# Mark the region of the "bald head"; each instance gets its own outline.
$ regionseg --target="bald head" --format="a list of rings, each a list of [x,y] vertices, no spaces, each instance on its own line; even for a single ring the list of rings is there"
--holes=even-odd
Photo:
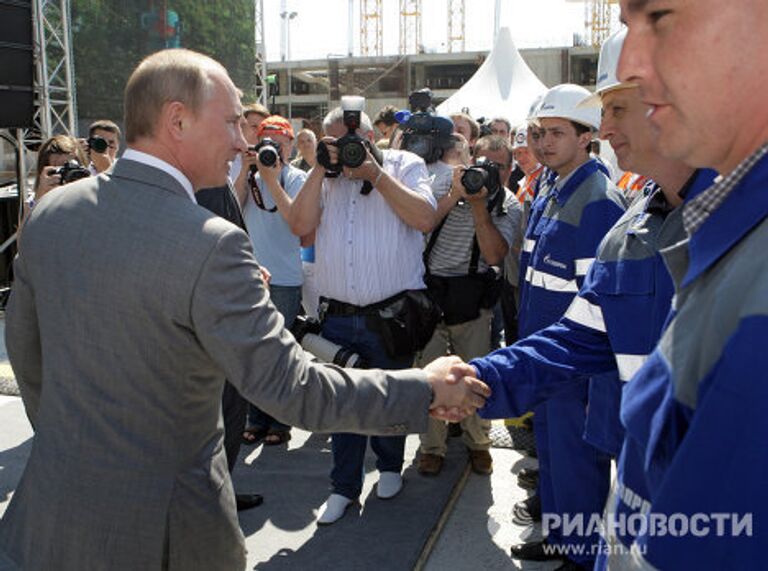
[[[221,64],[202,54],[184,49],[170,49],[157,52],[144,59],[131,75],[126,86],[124,97],[126,140],[130,144],[141,138],[150,137],[154,134],[164,105],[173,102],[181,103],[194,112],[198,111],[203,104],[213,92],[214,76],[228,77],[226,70]]]

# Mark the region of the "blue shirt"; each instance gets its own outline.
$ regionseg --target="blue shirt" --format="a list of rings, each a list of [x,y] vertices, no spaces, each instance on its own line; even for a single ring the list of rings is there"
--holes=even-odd
[[[253,247],[256,259],[271,273],[271,284],[281,286],[301,286],[303,282],[303,273],[300,252],[300,238],[292,233],[282,214],[277,210],[270,212],[276,205],[268,188],[257,173],[256,178],[265,209],[259,208],[254,200],[250,186],[247,190],[247,199],[242,212]],[[307,173],[289,165],[284,165],[280,174],[280,181],[285,191],[291,199],[295,198],[306,180]]]

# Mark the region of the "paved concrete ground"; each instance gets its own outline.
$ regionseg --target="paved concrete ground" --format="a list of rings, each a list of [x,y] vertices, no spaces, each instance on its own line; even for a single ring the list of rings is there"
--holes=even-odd
[[[491,450],[494,460],[494,473],[489,477],[479,476],[468,471],[456,487],[453,499],[446,504],[442,517],[430,540],[426,541],[415,569],[427,571],[478,569],[493,571],[518,569],[550,571],[558,563],[519,563],[508,556],[510,545],[534,536],[536,532],[519,527],[512,522],[512,505],[526,496],[526,492],[516,486],[514,472],[535,462],[514,450],[499,448]],[[20,398],[11,395],[18,394],[5,351],[4,341],[4,321],[0,319],[0,432],[0,517],[4,513],[23,468],[31,446],[32,431],[27,421]],[[280,529],[267,522],[261,528],[247,531],[247,543],[259,541],[259,547],[252,545],[248,569],[261,569],[265,560],[263,547],[266,540],[274,554],[297,549],[315,533],[314,524],[297,531]],[[407,445],[408,454],[407,467],[418,445],[417,436],[410,436]],[[376,480],[376,471],[367,473],[363,494],[370,492]],[[246,451],[246,462],[253,462],[261,452],[258,448]],[[308,438],[310,434],[297,431],[295,437],[297,445]],[[398,521],[392,521],[392,540],[396,535]],[[379,540],[387,543],[387,532]],[[409,478],[422,478],[413,472]],[[371,561],[371,566],[376,569],[376,561]]]

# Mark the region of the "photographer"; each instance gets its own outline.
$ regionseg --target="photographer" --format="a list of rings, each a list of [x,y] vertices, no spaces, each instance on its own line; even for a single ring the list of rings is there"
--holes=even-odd
[[[293,129],[287,119],[277,115],[261,120],[250,141],[255,141],[242,156],[242,173],[236,184],[236,192],[243,210],[243,215],[256,257],[270,272],[272,277],[269,286],[271,300],[285,320],[285,326],[289,329],[300,309],[303,274],[300,251],[300,238],[292,233],[287,221],[293,201],[306,179],[306,173],[288,163],[294,141]],[[248,420],[248,425],[243,434],[244,442],[251,444],[263,438],[265,446],[286,443],[290,438],[290,427],[279,422],[251,404]]]
[[[81,166],[86,161],[77,140],[67,135],[56,135],[46,140],[38,150],[38,155],[35,181],[32,195],[27,197],[22,203],[21,220],[22,224],[40,198],[52,189],[68,182],[89,176],[89,172]]]
[[[429,186],[429,175],[423,160],[414,154],[399,150],[380,150],[375,146],[373,128],[367,115],[362,112],[364,100],[358,97],[342,97],[342,107],[331,111],[323,121],[324,136],[318,146],[318,161],[294,202],[290,217],[292,231],[300,236],[316,231],[317,284],[321,299],[322,336],[357,353],[372,366],[388,369],[399,369],[411,367],[417,347],[397,346],[407,335],[392,337],[392,320],[384,317],[389,311],[410,320],[417,313],[401,314],[402,309],[411,310],[424,290],[422,259],[423,233],[431,231],[435,222],[435,202]],[[332,494],[322,508],[318,523],[324,525],[335,523],[362,492],[363,463],[368,437],[362,434],[333,434]],[[401,472],[404,454],[405,436],[372,436],[371,445],[378,458],[377,465],[380,475],[377,491],[379,498],[393,498],[402,488]]]
[[[111,167],[117,158],[117,154],[120,148],[120,143],[121,131],[117,124],[109,120],[99,120],[94,122],[89,126],[88,135],[88,139],[84,141],[85,145],[84,151],[86,152],[89,160],[89,169],[91,174],[95,175],[105,171]]]
[[[424,255],[428,275],[426,279],[430,293],[442,310],[443,316],[433,336],[419,357],[419,362],[427,362],[435,356],[451,352],[467,360],[487,353],[490,345],[491,309],[497,301],[501,285],[501,278],[498,269],[490,266],[500,266],[519,228],[522,212],[515,196],[500,183],[508,179],[512,163],[512,148],[507,138],[491,135],[479,139],[475,146],[476,165],[470,169],[456,166],[450,190],[438,200],[438,217],[442,220],[430,237]],[[490,474],[492,470],[488,433],[490,424],[473,414],[461,422],[464,442],[468,448],[473,471],[480,474]],[[428,432],[421,437],[419,472],[424,475],[436,475],[441,471],[446,451],[447,425],[440,421],[430,421]]]

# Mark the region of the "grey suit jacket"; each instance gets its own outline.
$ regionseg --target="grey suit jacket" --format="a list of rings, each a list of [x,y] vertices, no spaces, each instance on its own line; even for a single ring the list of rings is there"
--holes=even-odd
[[[23,570],[151,570],[165,568],[188,571],[240,570],[245,566],[244,546],[222,444],[221,393],[225,376],[249,400],[286,423],[312,430],[389,434],[426,431],[430,390],[422,371],[356,371],[312,364],[292,337],[269,299],[245,233],[193,203],[170,174],[123,158],[111,172],[52,191],[42,199],[25,225],[15,266],[16,278],[6,317],[6,345],[36,437],[24,475],[0,525],[0,545]]]

